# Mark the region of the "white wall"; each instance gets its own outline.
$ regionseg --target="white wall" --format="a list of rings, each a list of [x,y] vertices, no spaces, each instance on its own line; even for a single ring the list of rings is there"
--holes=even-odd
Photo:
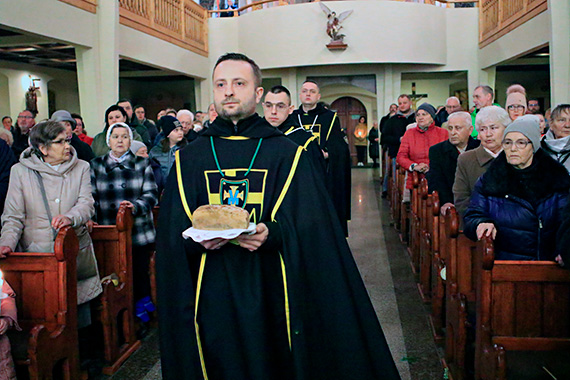
[[[401,93],[411,93],[412,82],[416,83],[416,94],[428,94],[429,97],[418,100],[417,105],[420,105],[426,102],[431,104],[436,108],[441,105],[445,105],[445,101],[450,95],[450,85],[460,82],[456,79],[407,79],[401,81]]]
[[[326,17],[317,3],[308,3],[265,9],[234,18],[222,18],[210,19],[210,47],[212,60],[227,51],[235,50],[245,53],[254,59],[261,68],[269,68],[364,63],[413,63],[446,65],[449,57],[448,51],[464,51],[470,48],[476,49],[476,45],[468,46],[477,39],[478,32],[477,17],[479,10],[466,8],[448,9],[421,4],[390,1],[344,1],[340,2],[327,2],[328,6],[339,14],[347,9],[354,11],[343,23],[343,31],[347,36],[344,41],[350,46],[345,51],[330,51],[326,48],[329,38],[326,34]],[[462,64],[470,59],[473,55],[458,54],[452,58],[452,64]],[[458,30],[470,37],[464,38],[458,36]],[[415,28],[415,35],[410,32],[411,25]]]
[[[486,68],[520,56],[541,46],[548,44],[550,40],[551,29],[550,25],[550,11],[547,10],[518,27],[490,44],[479,50],[479,64],[481,68]],[[569,33],[568,29],[565,33]]]
[[[13,120],[16,118],[11,114],[10,105],[9,86],[8,77],[0,72],[0,117],[7,116],[11,116]]]
[[[58,0],[2,0],[0,3],[0,24],[50,38],[56,40],[63,41],[71,44],[89,47],[93,45],[96,39],[96,29],[97,19],[96,15],[65,3]]]
[[[157,38],[126,26],[120,25],[119,30],[119,55],[144,64],[193,77],[202,78],[208,77],[210,72],[210,62],[208,58]]]

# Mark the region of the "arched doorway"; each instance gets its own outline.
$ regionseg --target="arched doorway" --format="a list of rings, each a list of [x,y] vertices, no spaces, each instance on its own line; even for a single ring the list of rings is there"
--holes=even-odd
[[[342,97],[332,102],[331,109],[336,111],[342,127],[346,132],[348,139],[350,150],[352,166],[356,165],[357,160],[356,155],[356,149],[354,143],[354,129],[358,123],[358,119],[362,116],[365,116],[368,120],[366,110],[363,104],[358,99],[351,97]]]

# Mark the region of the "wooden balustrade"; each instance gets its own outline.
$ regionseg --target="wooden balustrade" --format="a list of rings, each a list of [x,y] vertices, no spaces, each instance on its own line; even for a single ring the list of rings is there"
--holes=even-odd
[[[208,11],[191,0],[119,0],[120,12],[120,23],[187,49],[204,56],[208,56]]]
[[[84,10],[92,13],[96,13],[97,5],[97,0],[60,0],[60,1],[74,6]]]
[[[480,37],[479,39],[480,47],[484,47],[529,20],[536,16],[547,9],[547,0],[480,0]]]

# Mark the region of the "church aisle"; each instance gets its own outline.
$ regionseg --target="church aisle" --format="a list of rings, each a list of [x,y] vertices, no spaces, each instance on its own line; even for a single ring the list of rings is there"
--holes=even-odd
[[[350,236],[348,240],[354,256],[376,311],[402,379],[423,380],[436,380],[444,378],[438,350],[432,338],[427,320],[428,306],[422,303],[410,265],[409,257],[395,230],[390,224],[389,202],[380,198],[381,183],[378,169],[352,169],[352,220],[349,224]]]
[[[348,241],[377,314],[392,353],[394,360],[403,380],[431,380],[443,378],[443,371],[437,353],[437,349],[431,337],[427,321],[427,308],[421,302],[406,252],[390,222],[388,202],[379,198],[380,179],[377,169],[361,168],[352,170],[352,220],[349,224],[350,236]],[[131,357],[113,377],[102,376],[97,379],[129,380],[133,379],[154,380],[161,380],[157,330],[153,330],[146,338],[141,349]]]

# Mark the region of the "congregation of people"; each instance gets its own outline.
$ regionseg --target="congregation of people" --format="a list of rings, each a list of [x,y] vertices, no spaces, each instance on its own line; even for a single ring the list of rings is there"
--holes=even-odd
[[[150,260],[156,249],[157,239],[153,209],[157,210],[180,151],[186,147],[193,151],[192,142],[209,139],[227,121],[218,117],[219,105],[211,104],[206,113],[169,108],[158,112],[156,123],[147,118],[144,105],[132,105],[130,100],[122,99],[105,110],[103,130],[91,137],[81,115],[64,110],[53,112],[49,119],[37,122],[35,113],[29,110],[20,111],[15,124],[10,116],[2,118],[3,126],[0,132],[0,204],[2,215],[2,229],[0,235],[0,254],[3,259],[14,252],[54,252],[54,242],[59,230],[69,225],[80,240],[77,262],[77,313],[80,340],[92,323],[92,303],[102,292],[101,281],[90,233],[95,225],[115,225],[119,208],[125,207],[131,211],[134,222],[132,228],[132,267],[135,316],[138,322],[137,337],[142,338],[147,332],[155,307],[151,299]],[[348,235],[347,222],[350,218],[350,164],[346,137],[335,114],[320,103],[320,92],[317,82],[306,81],[301,90],[300,107],[295,111],[289,90],[281,85],[268,90],[263,103],[264,122],[275,129],[270,134],[286,137],[305,152],[314,170],[313,180],[323,186],[320,196],[329,203],[336,214],[328,217]],[[16,316],[0,320],[8,327],[19,329]],[[368,132],[365,127],[358,136],[367,144]],[[378,147],[378,132],[372,134],[371,145]],[[7,315],[14,316],[16,311],[7,307]],[[8,370],[13,374],[13,363],[8,361]],[[268,217],[263,214],[251,217],[255,218]],[[376,148],[375,161],[380,156]],[[5,293],[14,295],[9,288]],[[237,126],[234,133],[241,133]]]
[[[498,260],[555,260],[562,265],[569,262],[568,236],[570,232],[569,180],[570,162],[570,104],[560,104],[542,114],[537,98],[528,98],[523,86],[515,84],[507,88],[505,108],[494,102],[495,94],[491,86],[479,85],[473,92],[474,108],[468,114],[454,95],[447,99],[445,106],[438,111],[430,104],[424,102],[414,112],[410,96],[403,94],[398,99],[398,104],[392,104],[388,114],[381,119],[381,145],[388,158],[387,171],[395,171],[397,165],[407,171],[405,189],[403,196],[404,207],[409,207],[412,184],[412,172],[418,172],[420,179],[426,177],[430,192],[438,191],[442,213],[453,204],[460,215],[465,235],[475,241],[489,235],[494,241]],[[386,198],[388,191],[388,175],[385,175],[382,197]]]

